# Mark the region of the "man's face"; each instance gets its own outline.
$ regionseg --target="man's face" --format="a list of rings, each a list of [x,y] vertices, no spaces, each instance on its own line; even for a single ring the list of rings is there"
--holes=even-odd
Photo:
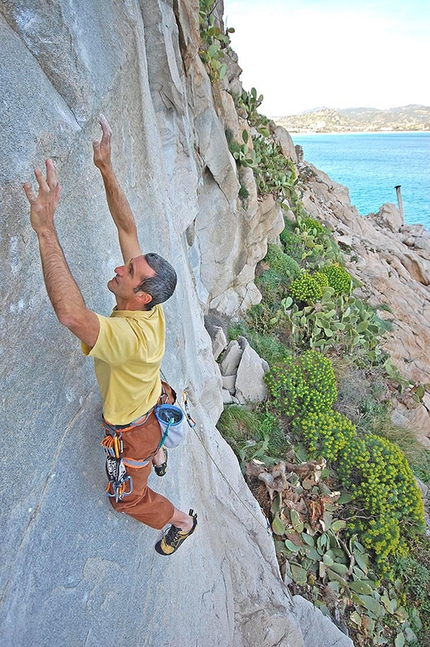
[[[149,265],[143,255],[131,259],[124,265],[115,268],[115,276],[108,283],[108,288],[115,296],[117,301],[118,309],[142,309],[140,302],[142,298],[146,293],[134,291],[141,283],[144,278],[155,276],[155,272]]]

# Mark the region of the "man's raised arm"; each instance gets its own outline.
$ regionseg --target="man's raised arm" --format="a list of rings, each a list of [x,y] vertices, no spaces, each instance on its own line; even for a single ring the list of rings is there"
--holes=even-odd
[[[99,122],[102,129],[102,138],[100,142],[93,141],[94,158],[93,158],[95,166],[100,170],[104,184],[109,209],[115,224],[117,228],[122,255],[125,262],[141,254],[134,217],[126,197],[116,178],[111,161],[111,145],[112,131],[104,115],[100,115]]]
[[[56,166],[49,158],[46,162],[46,180],[40,169],[35,169],[35,174],[39,189],[36,196],[28,182],[24,183],[24,190],[30,204],[30,216],[31,224],[38,237],[41,260],[46,288],[58,320],[86,344],[90,347],[94,346],[98,337],[100,325],[97,315],[86,307],[81,293],[71,273],[58,239],[54,224],[54,216],[60,197],[60,189]]]

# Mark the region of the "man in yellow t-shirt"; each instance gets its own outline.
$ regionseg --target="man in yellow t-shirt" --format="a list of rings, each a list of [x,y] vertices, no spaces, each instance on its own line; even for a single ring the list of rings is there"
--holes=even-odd
[[[104,317],[88,309],[68,266],[54,227],[54,216],[60,197],[57,169],[52,160],[46,160],[46,180],[40,169],[34,169],[39,189],[36,196],[29,183],[24,183],[24,190],[30,203],[30,220],[38,238],[44,277],[47,292],[59,321],[81,340],[83,353],[94,357],[96,375],[102,396],[105,427],[120,435],[123,443],[123,454],[133,466],[127,466],[127,472],[132,478],[133,490],[111,504],[118,510],[125,512],[149,526],[160,529],[170,522],[170,527],[155,547],[160,554],[170,555],[195,531],[198,516],[191,511],[187,514],[177,509],[164,497],[148,488],[147,482],[153,462],[160,476],[165,471],[167,455],[159,445],[162,434],[152,408],[161,400],[173,402],[175,398],[173,390],[160,380],[160,366],[164,354],[165,326],[162,304],[172,295],[176,286],[176,273],[172,266],[158,254],[151,253],[142,255],[138,240],[136,224],[128,202],[115,176],[111,162],[111,142],[112,132],[104,116],[100,115],[99,123],[102,129],[102,140],[93,142],[94,162],[101,173],[105,188],[109,209],[118,231],[120,247],[125,264],[115,268],[115,275],[108,283],[108,289],[114,294],[117,304],[110,318]]]

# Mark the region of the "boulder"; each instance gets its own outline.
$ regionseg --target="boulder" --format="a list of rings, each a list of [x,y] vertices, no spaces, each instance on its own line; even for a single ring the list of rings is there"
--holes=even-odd
[[[282,150],[284,156],[292,161],[297,164],[298,161],[296,149],[294,145],[293,141],[289,133],[284,127],[275,125],[274,122],[270,122],[270,129],[275,141],[278,143]]]
[[[223,389],[229,391],[234,396],[235,392],[236,375],[229,375],[225,376],[222,376],[222,383]]]
[[[222,327],[217,326],[215,329],[215,334],[212,340],[212,350],[215,360],[217,360],[222,352],[223,352],[227,345],[227,339],[225,335],[224,331]]]
[[[237,371],[243,351],[237,340],[232,340],[228,345],[225,351],[225,353],[220,365],[221,374],[225,376],[235,375]]]
[[[267,389],[264,380],[265,371],[261,359],[254,349],[247,342],[243,350],[237,372],[235,386],[235,394],[238,400],[241,404],[245,404],[249,402],[263,402],[267,396]]]
[[[395,233],[399,232],[404,225],[404,218],[398,208],[394,204],[390,203],[386,203],[381,206],[376,214],[371,216],[382,228],[386,228]]]

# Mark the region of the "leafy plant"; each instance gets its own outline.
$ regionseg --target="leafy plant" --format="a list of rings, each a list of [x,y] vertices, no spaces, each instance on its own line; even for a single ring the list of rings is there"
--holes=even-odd
[[[343,415],[336,411],[325,411],[317,413],[309,413],[293,422],[293,430],[298,438],[303,437],[306,442],[307,449],[311,457],[317,458],[322,457],[328,460],[335,460],[341,450],[345,449],[356,434],[356,429],[350,420]]]
[[[263,95],[258,95],[256,89],[253,87],[250,92],[244,90],[239,94],[233,96],[239,115],[246,119],[249,125],[255,128],[258,133],[266,137],[270,137],[270,132],[268,126],[268,118],[260,114],[257,109],[263,101]]]
[[[292,282],[289,288],[289,295],[298,303],[313,304],[322,297],[323,292],[323,288],[320,282],[306,271],[303,271],[300,277],[299,277]]]
[[[284,252],[295,260],[300,266],[304,266],[302,262],[306,257],[306,248],[301,238],[296,231],[297,228],[295,224],[285,219],[285,226],[280,235],[280,240],[282,244]]]
[[[286,294],[288,282],[293,278],[300,274],[300,269],[296,261],[282,252],[278,245],[269,244],[267,253],[262,263],[263,270],[256,279],[256,284],[263,295],[264,302],[270,306],[279,309],[281,300]],[[274,313],[277,318],[276,324],[278,322],[280,313]]]
[[[284,202],[295,196],[296,172],[293,162],[285,157],[280,146],[273,142],[262,136],[253,138],[253,144],[254,150],[259,161],[257,167],[253,169],[256,177],[257,187],[260,195],[272,194],[279,203],[286,208],[290,206]]]
[[[320,268],[319,272],[327,277],[328,285],[333,288],[336,295],[345,294],[350,294],[352,285],[351,276],[340,264],[332,264],[330,265],[326,265]]]
[[[335,376],[330,360],[314,350],[308,350],[299,358],[287,360],[283,364],[271,367],[264,377],[273,401],[273,406],[285,416],[304,415],[310,412],[320,412],[329,410],[336,399],[337,393]]]
[[[386,576],[393,575],[387,557],[394,555],[402,555],[405,551],[405,536],[424,529],[424,511],[422,498],[409,465],[399,448],[389,441],[369,433],[363,438],[356,437],[349,442],[347,449],[338,453],[338,474],[343,485],[351,492],[352,500],[360,513],[348,523],[350,531],[358,533],[363,544],[368,550],[372,550],[380,573]]]
[[[286,220],[284,229],[279,236],[284,249],[284,252],[293,257],[300,265],[308,270],[317,269],[328,262],[341,261],[341,255],[337,246],[329,232],[321,223],[303,214],[299,203],[293,203],[293,209],[299,213],[295,224]]]
[[[405,595],[400,582],[382,584],[371,566],[371,556],[356,535],[347,536],[346,523],[339,515],[343,516],[348,497],[332,491],[327,481],[328,473],[323,462],[312,462],[296,465],[282,461],[272,467],[265,468],[254,462],[246,466],[246,474],[255,476],[265,484],[271,500],[270,516],[277,554],[296,591],[313,600],[323,613],[332,616],[348,625],[354,638],[354,644],[364,647],[378,644],[403,645],[416,639],[404,607]],[[262,500],[261,488],[259,492],[261,506],[267,510],[267,500]]]
[[[258,327],[258,318],[251,318],[249,312],[247,320],[236,323],[229,328],[229,339],[237,339],[239,335],[246,337],[250,344],[262,358],[266,360],[269,364],[274,364],[285,361],[291,354],[284,344],[279,340],[273,332],[267,334]],[[264,312],[261,317],[265,318]]]
[[[257,168],[259,161],[256,155],[255,150],[251,149],[249,145],[249,135],[247,130],[242,130],[242,143],[232,140],[229,145],[229,149],[232,154],[238,165],[241,165],[245,167]]]
[[[218,422],[218,427],[223,436],[232,447],[238,456],[242,465],[254,459],[264,460],[269,463],[275,462],[277,458],[285,453],[289,447],[287,440],[274,415],[263,409],[249,410],[237,405],[230,405],[224,409]]]
[[[285,301],[281,301],[281,306],[284,310],[285,317],[291,328],[291,333],[294,344],[298,347],[306,346],[324,351],[330,348],[337,348],[339,352],[354,352],[357,360],[361,357],[367,363],[374,364],[383,360],[383,354],[379,347],[379,340],[388,328],[364,302],[353,296],[339,296],[333,300],[334,288],[330,287],[321,288],[322,295],[317,303],[301,307],[296,304],[292,306]],[[298,295],[306,296],[304,291]]]
[[[200,35],[202,40],[202,44],[199,51],[200,58],[209,67],[209,74],[212,81],[218,81],[223,79],[227,71],[228,67],[223,60],[227,51],[229,50],[231,41],[229,33],[234,33],[234,28],[228,28],[224,34],[217,24],[213,13],[215,6],[215,0],[200,0],[199,7],[199,13]]]
[[[291,257],[284,253],[278,245],[269,244],[267,254],[263,261],[269,264],[270,268],[285,278],[288,277],[288,278],[296,276],[300,273],[300,269],[298,263]]]
[[[300,227],[302,231],[306,230],[306,231],[314,236],[326,234],[328,232],[323,225],[318,221],[311,217],[303,217],[299,223]]]
[[[404,588],[405,600],[411,621],[412,626],[417,635],[419,642],[419,647],[430,647],[430,549],[428,545],[428,541],[424,540],[427,546],[416,547],[412,555],[398,559],[395,564],[396,574],[404,584]]]

